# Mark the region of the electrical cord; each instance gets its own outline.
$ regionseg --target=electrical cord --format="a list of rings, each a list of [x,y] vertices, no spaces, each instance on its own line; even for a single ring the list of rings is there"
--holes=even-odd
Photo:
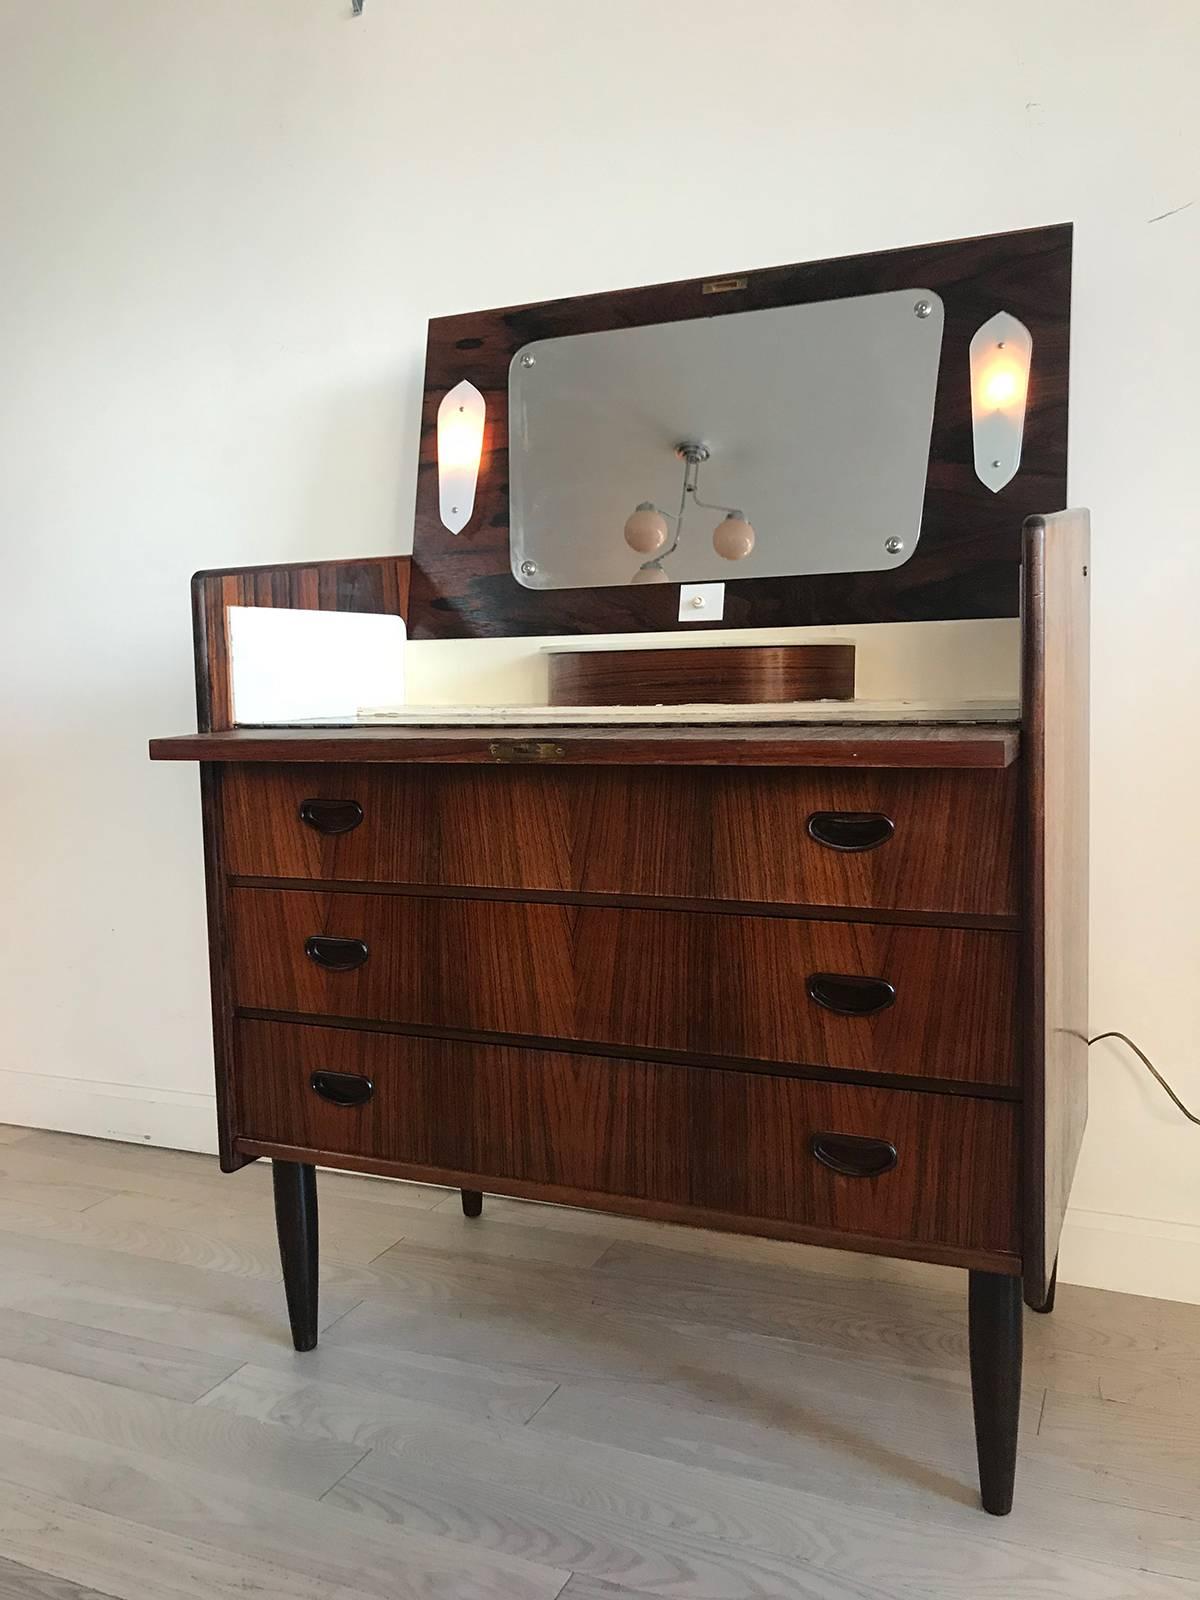
[[[1138,1045],[1124,1033],[1114,1030],[1110,1030],[1096,1035],[1086,1040],[1089,1047],[1103,1040],[1116,1039],[1127,1045],[1139,1059],[1185,1118],[1194,1124],[1200,1125],[1200,1117],[1191,1111]]]

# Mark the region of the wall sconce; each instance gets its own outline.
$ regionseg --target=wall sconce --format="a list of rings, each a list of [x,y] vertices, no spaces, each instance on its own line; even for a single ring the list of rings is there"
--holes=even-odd
[[[676,550],[682,537],[689,496],[693,505],[706,509],[725,512],[725,517],[713,532],[713,545],[718,555],[727,560],[743,560],[752,553],[756,532],[740,510],[699,500],[697,490],[700,465],[711,456],[709,447],[698,441],[685,441],[676,447],[675,453],[685,463],[679,510],[674,514],[664,511],[652,502],[641,502],[623,526],[625,541],[635,552],[649,557],[630,580],[635,584],[668,582],[669,578],[661,563]],[[669,533],[668,519],[676,524],[674,538],[668,546]]]
[[[473,512],[482,448],[486,407],[484,397],[476,387],[464,379],[443,397],[437,413],[437,440],[440,518],[446,528],[456,536],[466,526]]]
[[[969,351],[975,472],[982,483],[996,493],[1014,477],[1020,464],[1032,347],[1031,333],[1019,320],[1006,312],[999,312],[980,327],[971,340]]]

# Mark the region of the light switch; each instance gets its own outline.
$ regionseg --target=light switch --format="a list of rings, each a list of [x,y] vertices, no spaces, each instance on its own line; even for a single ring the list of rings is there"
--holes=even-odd
[[[723,616],[725,583],[718,582],[699,584],[681,584],[678,620],[684,622],[719,621]]]

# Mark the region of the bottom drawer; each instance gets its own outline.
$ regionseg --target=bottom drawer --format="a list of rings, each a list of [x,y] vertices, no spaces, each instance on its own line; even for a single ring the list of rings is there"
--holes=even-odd
[[[298,1024],[243,1020],[237,1024],[238,1135],[248,1140],[402,1164],[448,1175],[514,1180],[564,1191],[563,1199],[608,1195],[912,1244],[1001,1252],[1016,1251],[1016,1106],[1006,1102],[496,1045],[486,1045]]]

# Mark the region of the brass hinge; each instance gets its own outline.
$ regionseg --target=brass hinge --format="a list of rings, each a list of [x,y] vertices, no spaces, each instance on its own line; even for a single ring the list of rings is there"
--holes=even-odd
[[[564,746],[551,741],[491,741],[489,751],[496,761],[503,763],[529,763],[562,760],[566,754]]]

